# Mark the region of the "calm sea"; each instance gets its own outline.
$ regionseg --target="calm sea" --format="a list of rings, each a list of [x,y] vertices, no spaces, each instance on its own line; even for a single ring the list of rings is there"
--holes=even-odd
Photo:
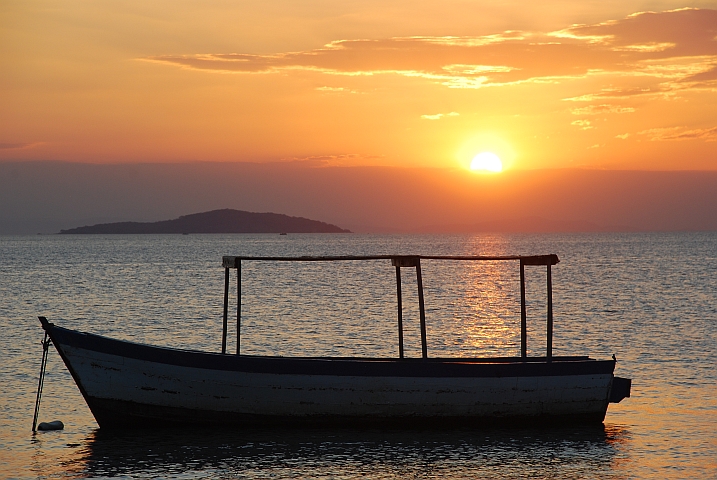
[[[17,478],[357,478],[717,478],[717,232],[705,233],[510,235],[310,235],[0,236],[0,477]],[[603,427],[437,431],[417,428],[408,430],[178,430],[115,434],[100,431],[57,353],[51,348],[40,416],[40,421],[63,420],[65,430],[32,434],[31,429],[43,334],[36,316],[41,315],[60,325],[138,342],[214,351],[220,351],[223,283],[222,255],[457,254],[542,254],[557,253],[562,260],[553,270],[555,314],[554,354],[588,354],[596,358],[618,357],[616,374],[633,379],[632,397],[610,407]],[[397,356],[395,272],[388,261],[317,264],[250,263],[243,268],[242,352],[260,354]],[[423,262],[429,355],[515,355],[519,353],[519,292],[517,263]],[[545,347],[545,267],[528,268],[528,354],[543,355]],[[406,268],[403,275],[407,355],[420,356],[415,276]],[[235,350],[235,339],[230,336],[228,349]]]

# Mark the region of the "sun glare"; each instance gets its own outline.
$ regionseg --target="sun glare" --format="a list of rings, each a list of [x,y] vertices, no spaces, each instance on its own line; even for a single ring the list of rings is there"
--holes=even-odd
[[[498,156],[491,152],[481,152],[474,157],[470,165],[470,169],[474,171],[486,171],[496,173],[501,172],[503,168],[502,162]]]

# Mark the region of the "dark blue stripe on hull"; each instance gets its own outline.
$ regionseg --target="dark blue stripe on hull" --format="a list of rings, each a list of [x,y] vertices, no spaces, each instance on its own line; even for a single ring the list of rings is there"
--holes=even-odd
[[[54,344],[59,348],[65,345],[122,357],[164,364],[214,370],[277,374],[393,377],[521,377],[610,374],[614,371],[615,360],[596,361],[580,357],[576,359],[555,357],[552,362],[531,360],[527,361],[502,359],[495,363],[479,362],[469,359],[464,360],[458,359],[334,359],[266,357],[242,356],[174,349],[138,344],[75,331],[48,324],[46,328]]]
[[[94,416],[102,429],[130,429],[155,427],[224,426],[230,425],[252,427],[351,427],[453,428],[458,427],[480,427],[498,425],[504,426],[555,425],[572,425],[599,424],[603,422],[606,411],[563,415],[508,416],[501,417],[489,416],[393,416],[389,417],[371,416],[327,415],[297,416],[278,415],[272,416],[198,410],[150,405],[124,401],[94,398],[90,397],[87,401]]]

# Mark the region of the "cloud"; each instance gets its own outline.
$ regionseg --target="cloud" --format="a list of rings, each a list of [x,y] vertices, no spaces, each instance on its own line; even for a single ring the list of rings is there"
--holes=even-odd
[[[629,88],[604,88],[599,92],[581,95],[574,97],[564,98],[563,101],[584,102],[602,101],[620,99],[629,99],[640,96],[661,97],[670,97],[675,95],[678,91],[688,89],[694,87],[691,85],[682,85],[674,83],[662,83],[661,85]]]
[[[353,94],[360,93],[354,90],[342,87],[335,87],[323,86],[321,87],[317,87],[316,90],[319,91],[333,93],[349,93]]]
[[[430,120],[438,120],[446,116],[457,116],[460,114],[456,112],[449,112],[451,113],[444,114],[440,113],[438,114],[434,114],[430,115],[430,114],[425,115],[421,115],[422,120],[423,119]]]
[[[684,130],[684,127],[671,127],[667,128],[661,128],[651,129],[639,132],[638,135],[645,135],[649,136],[651,141],[668,141],[691,140],[700,139],[710,141],[717,141],[717,127],[705,129],[700,129]]]
[[[580,39],[618,51],[645,54],[658,58],[709,55],[715,55],[717,30],[717,10],[710,10],[691,8],[685,8],[663,12],[641,12],[635,13],[622,20],[615,20],[594,25],[576,25],[560,32],[574,39]]]
[[[624,113],[631,113],[635,111],[635,109],[631,107],[625,107],[613,105],[605,104],[601,104],[599,105],[593,105],[571,109],[571,113],[575,115],[592,115],[611,114],[615,113],[619,114]]]
[[[594,128],[589,120],[577,120],[570,123],[573,125],[579,126],[582,130],[586,130]]]
[[[229,73],[260,74],[308,72],[349,76],[400,75],[405,77],[420,78],[454,88],[479,88],[566,76],[586,75],[593,68],[606,68],[620,59],[617,52],[597,52],[589,63],[583,51],[585,46],[569,44],[533,44],[521,39],[508,38],[483,44],[477,39],[469,39],[409,37],[380,40],[344,40],[333,42],[320,49],[271,55],[229,54],[212,54],[177,56],[155,56],[145,60],[175,65],[190,69]]]
[[[353,166],[356,165],[367,165],[378,161],[384,158],[384,155],[360,154],[337,154],[317,155],[290,157],[281,158],[280,163],[294,163],[309,167]]]
[[[295,74],[303,72],[345,76],[397,75],[424,80],[451,88],[478,88],[496,87],[528,82],[559,82],[566,79],[603,75],[627,76],[639,80],[642,85],[626,90],[618,89],[587,94],[570,99],[578,101],[590,101],[607,96],[620,97],[649,94],[663,94],[679,88],[689,88],[695,85],[676,86],[680,83],[717,83],[717,10],[697,9],[690,8],[664,12],[640,12],[622,19],[591,25],[577,25],[555,32],[505,32],[501,34],[477,37],[403,37],[383,39],[336,40],[318,49],[262,55],[243,53],[217,53],[153,56],[143,60],[210,72],[246,74]]]
[[[707,129],[697,129],[691,130],[670,136],[667,136],[662,139],[666,140],[676,140],[699,139],[705,139],[709,141],[713,141],[717,140],[717,127]]]

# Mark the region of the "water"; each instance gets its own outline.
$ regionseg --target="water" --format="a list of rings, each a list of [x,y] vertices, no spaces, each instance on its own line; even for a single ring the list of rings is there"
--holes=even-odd
[[[0,385],[0,477],[21,478],[123,477],[128,478],[466,478],[717,478],[717,274],[717,233],[668,233],[660,234],[488,235],[471,236],[365,235],[0,236]],[[30,433],[41,352],[38,314],[65,326],[140,342],[214,351],[220,351],[223,278],[221,255],[460,254],[537,254],[558,253],[562,262],[553,269],[555,316],[554,354],[588,354],[596,358],[619,357],[616,374],[633,379],[632,397],[609,407],[604,426],[595,428],[453,430],[410,430],[259,430],[165,431],[115,434],[100,431],[55,350],[50,352],[40,420],[62,420],[67,428],[58,432]],[[245,263],[243,270],[242,352],[262,354],[396,356],[395,272],[388,261],[318,264]],[[517,264],[509,263],[426,262],[422,263],[427,309],[429,355],[516,355],[519,351],[519,292]],[[529,354],[542,355],[545,348],[545,267],[528,267]],[[415,274],[403,269],[405,343],[408,356],[420,356]],[[228,350],[236,348],[231,335]]]

